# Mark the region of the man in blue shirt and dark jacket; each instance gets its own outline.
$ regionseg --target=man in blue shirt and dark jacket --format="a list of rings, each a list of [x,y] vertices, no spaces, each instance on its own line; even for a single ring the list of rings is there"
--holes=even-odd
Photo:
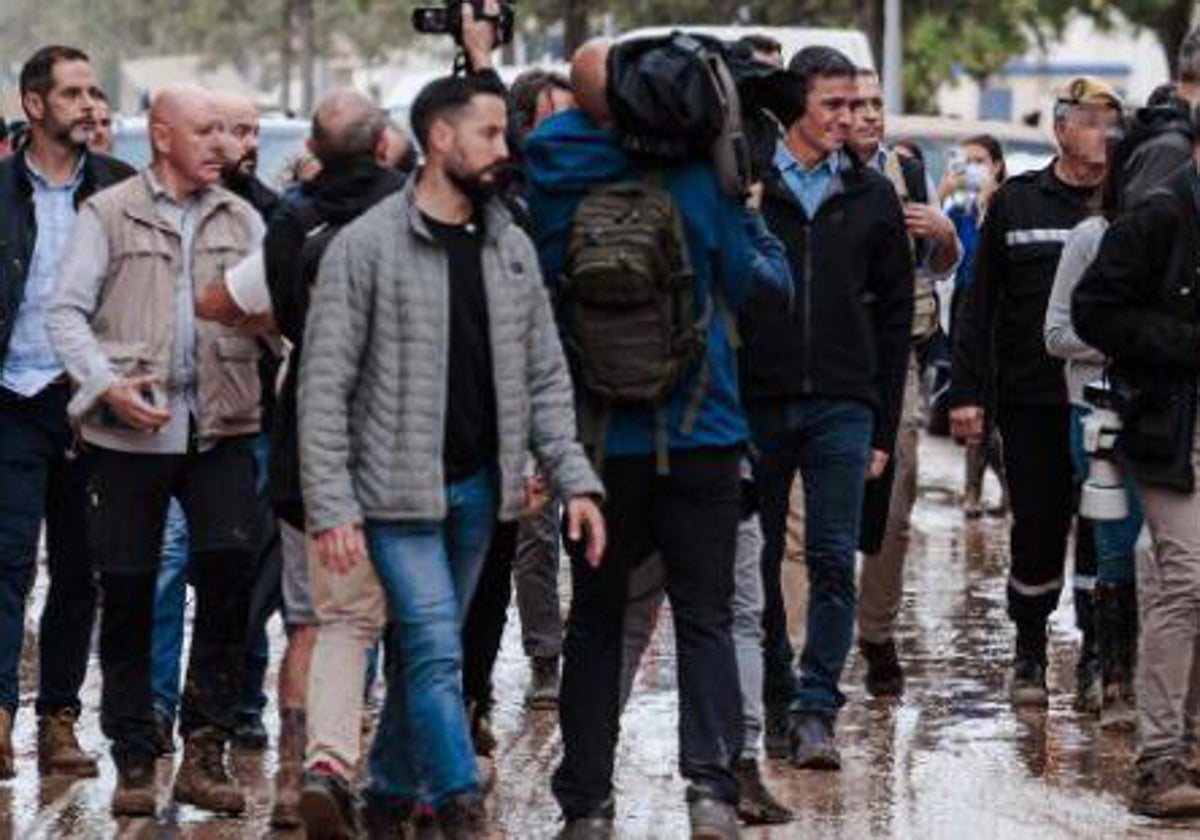
[[[737,837],[735,762],[741,754],[742,730],[739,679],[731,633],[735,543],[741,507],[739,464],[749,435],[739,398],[734,349],[725,318],[717,316],[706,323],[705,357],[673,389],[659,413],[649,406],[613,406],[590,443],[594,455],[602,459],[610,542],[603,564],[593,568],[572,551],[573,593],[560,702],[564,757],[552,784],[567,821],[566,838],[608,838],[612,833],[614,755],[618,738],[623,626],[631,569],[657,550],[662,556],[674,615],[679,655],[681,771],[691,784],[689,799],[693,836]],[[721,194],[713,167],[691,163],[652,173],[627,156],[612,125],[605,97],[607,44],[595,41],[576,53],[571,80],[581,108],[552,116],[528,137],[526,151],[531,213],[544,275],[554,292],[559,292],[575,217],[583,199],[600,186],[624,182],[661,183],[679,212],[698,307],[719,297],[719,307],[737,308],[755,281],[780,282],[787,272],[778,244],[738,202]],[[595,411],[583,387],[577,387],[582,422]],[[707,387],[695,388],[701,370],[707,370]],[[570,345],[570,327],[565,325],[564,344]]]
[[[752,297],[740,315],[745,345],[743,395],[760,456],[755,473],[764,533],[765,645],[768,721],[779,720],[781,706],[790,700],[791,763],[803,768],[838,769],[841,763],[832,731],[844,698],[837,686],[853,641],[856,603],[855,560],[866,480],[883,475],[895,438],[902,403],[913,308],[913,262],[901,204],[891,182],[841,150],[850,129],[857,68],[838,51],[816,46],[799,52],[788,67],[805,93],[805,104],[777,148],[774,171],[767,178],[763,211],[769,227],[787,248],[794,281],[785,293],[761,292]],[[798,470],[804,483],[806,514],[806,558],[810,583],[807,636],[796,682],[779,579],[790,490]]]
[[[79,205],[94,193],[127,177],[134,171],[122,162],[86,150],[95,125],[94,77],[88,55],[72,47],[52,46],[39,50],[22,68],[19,91],[31,127],[25,149],[0,163],[0,780],[14,776],[11,728],[19,700],[18,673],[23,638],[25,601],[34,576],[43,519],[47,527],[47,565],[50,583],[41,620],[38,711],[39,719],[39,763],[44,772],[93,777],[99,773],[95,759],[81,750],[75,737],[75,723],[81,710],[79,694],[86,670],[96,605],[93,570],[85,542],[85,475],[65,411],[71,393],[63,368],[46,335],[45,314],[55,283],[59,259]]]

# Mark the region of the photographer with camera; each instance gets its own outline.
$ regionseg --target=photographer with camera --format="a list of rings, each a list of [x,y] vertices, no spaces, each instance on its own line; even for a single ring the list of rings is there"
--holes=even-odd
[[[1093,601],[1093,619],[1101,676],[1100,695],[1088,707],[1099,713],[1102,728],[1132,728],[1134,722],[1133,673],[1137,640],[1137,603],[1134,582],[1134,550],[1144,521],[1134,487],[1126,485],[1113,461],[1113,441],[1119,430],[1119,417],[1113,412],[1112,395],[1105,383],[1092,387],[1105,376],[1106,356],[1079,338],[1071,319],[1071,297],[1082,276],[1094,260],[1105,232],[1117,211],[1119,171],[1110,167],[1104,187],[1100,213],[1079,224],[1066,239],[1047,310],[1044,333],[1047,353],[1066,361],[1065,376],[1072,413],[1071,442],[1077,480],[1084,482],[1080,516],[1091,520],[1097,570]],[[1110,155],[1117,144],[1109,140]]]
[[[1200,377],[1200,315],[1195,304],[1197,254],[1200,250],[1200,148],[1194,149],[1194,162],[1148,193],[1143,201],[1113,222],[1100,245],[1099,253],[1073,295],[1073,320],[1082,339],[1112,359],[1112,376],[1126,394],[1120,449],[1125,464],[1137,481],[1154,542],[1154,556],[1139,560],[1137,582],[1142,624],[1136,685],[1138,746],[1131,810],[1151,817],[1200,817],[1200,788],[1193,769],[1192,720],[1189,711],[1194,663],[1200,641],[1200,497],[1196,489],[1196,473],[1200,466],[1200,441],[1196,440],[1197,384]]]

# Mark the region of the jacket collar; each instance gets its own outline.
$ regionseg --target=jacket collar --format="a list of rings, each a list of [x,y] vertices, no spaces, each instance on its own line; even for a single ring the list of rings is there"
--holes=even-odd
[[[865,189],[864,166],[854,155],[843,150],[838,153],[837,171],[829,191],[821,208],[845,195],[853,194]],[[767,197],[783,202],[803,213],[799,200],[794,196],[784,181],[781,169],[779,165],[780,157],[777,150],[777,154],[772,166],[764,179],[764,189]]]
[[[172,235],[177,235],[176,231],[162,219],[154,209],[154,203],[157,198],[167,196],[166,192],[154,176],[151,169],[147,167],[138,175],[138,182],[145,201],[128,202],[123,208],[124,214],[130,219],[161,230]],[[219,209],[232,203],[236,196],[219,187],[209,187],[196,197],[197,229],[210,216]]]
[[[436,242],[426,223],[423,215],[416,202],[416,187],[420,176],[419,171],[411,176],[401,192],[398,206],[401,220],[406,222],[413,232],[428,242]],[[512,222],[512,215],[497,197],[492,197],[484,204],[482,211],[485,241],[492,244],[499,240],[501,234]]]

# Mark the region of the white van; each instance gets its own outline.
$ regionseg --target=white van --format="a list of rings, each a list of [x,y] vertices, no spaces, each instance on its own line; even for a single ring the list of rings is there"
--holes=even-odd
[[[748,35],[766,35],[781,43],[785,66],[795,54],[806,47],[818,45],[832,47],[844,53],[856,66],[874,68],[875,64],[868,39],[863,32],[851,29],[817,28],[770,26],[716,26],[680,24],[681,25],[638,28],[622,34],[617,40],[624,41],[647,37],[661,37],[678,30],[705,35],[725,41],[736,41]]]

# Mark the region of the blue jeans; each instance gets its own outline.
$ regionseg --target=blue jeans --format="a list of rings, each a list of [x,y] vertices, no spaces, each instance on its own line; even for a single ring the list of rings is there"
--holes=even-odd
[[[1141,502],[1135,483],[1127,476],[1126,486],[1129,514],[1125,519],[1117,521],[1092,520],[1092,530],[1097,559],[1097,584],[1132,585],[1135,581],[1135,547],[1143,525],[1144,519]],[[1089,469],[1088,458],[1083,445],[1083,421],[1092,413],[1090,409],[1079,406],[1072,406],[1071,440],[1073,461],[1079,481],[1085,480]]]
[[[178,500],[171,498],[164,533],[161,565],[157,574],[152,639],[152,688],[155,710],[173,721],[179,704],[181,661],[183,645],[189,559],[189,545],[186,520]]]
[[[475,754],[465,714],[463,694],[461,628],[488,549],[498,504],[495,474],[489,469],[446,488],[447,512],[445,520],[434,522],[399,523],[368,521],[365,529],[369,553],[388,600],[390,648],[386,661],[387,696],[370,755],[367,796],[386,800],[427,801],[437,807],[452,795],[477,789]]]
[[[861,402],[813,397],[751,409],[750,418],[761,456],[754,470],[764,536],[763,554],[765,661],[768,703],[790,688],[792,711],[835,718],[845,699],[838,687],[853,642],[856,612],[855,562],[874,423],[872,411]],[[799,469],[805,492],[805,557],[810,582],[806,643],[800,659],[799,678],[793,675],[781,586],[781,567],[791,486]]]

